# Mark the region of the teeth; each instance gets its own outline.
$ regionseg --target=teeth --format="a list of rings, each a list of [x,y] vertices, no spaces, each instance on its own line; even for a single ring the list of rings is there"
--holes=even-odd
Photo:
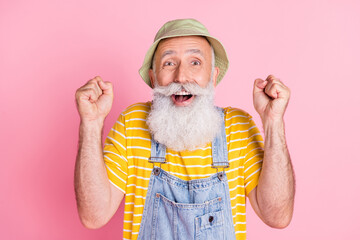
[[[191,93],[183,90],[182,91],[176,92],[175,95],[191,95]]]

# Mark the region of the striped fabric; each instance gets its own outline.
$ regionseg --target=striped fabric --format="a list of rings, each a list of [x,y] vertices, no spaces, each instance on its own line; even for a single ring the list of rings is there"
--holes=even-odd
[[[146,123],[146,119],[152,102],[133,104],[121,114],[106,138],[104,148],[104,159],[107,169],[109,180],[113,185],[125,194],[125,205],[123,239],[137,239],[139,231],[149,181],[153,164],[148,162],[151,152],[150,134]],[[257,185],[263,158],[263,139],[251,116],[243,110],[227,107],[225,111],[225,123],[230,167],[225,170],[228,177],[233,218],[236,235],[236,239],[246,239],[246,217],[245,196]],[[166,155],[167,163],[162,165],[162,169],[184,180],[204,178],[216,173],[216,169],[211,168],[212,159],[211,142],[208,145],[191,152],[187,151],[177,152],[167,149]]]

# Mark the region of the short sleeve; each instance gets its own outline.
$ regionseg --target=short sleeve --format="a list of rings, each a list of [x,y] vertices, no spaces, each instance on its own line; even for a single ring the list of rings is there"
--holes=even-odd
[[[104,155],[104,160],[106,167],[107,172],[110,183],[120,190],[125,194],[126,190],[128,170],[128,164],[126,146],[126,138],[125,121],[124,116],[125,115],[121,114],[111,129],[107,136],[105,140],[103,153]]]
[[[252,119],[252,118],[249,114],[249,124],[247,142],[245,154],[244,165],[244,172],[245,192],[246,196],[257,186],[259,177],[262,166],[263,159],[264,155],[264,143],[263,138],[259,130]]]

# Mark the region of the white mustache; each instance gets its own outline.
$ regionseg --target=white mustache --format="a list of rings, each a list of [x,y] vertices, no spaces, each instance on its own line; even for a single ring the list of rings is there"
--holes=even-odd
[[[185,91],[192,95],[194,95],[203,96],[212,94],[212,91],[209,91],[210,87],[212,90],[212,86],[211,82],[207,87],[203,88],[198,85],[199,84],[193,83],[187,83],[183,84],[179,83],[174,83],[174,82],[166,86],[156,86],[153,90],[154,95],[158,94],[166,96],[170,96],[174,94],[179,93],[182,91]]]
[[[199,147],[205,146],[212,141],[220,129],[221,116],[214,105],[214,86],[211,81],[207,87],[203,88],[193,82],[190,84],[184,84],[174,83],[164,87],[155,86],[152,106],[146,122],[152,135],[155,140],[163,144],[168,148],[178,151],[188,150],[192,151]],[[170,96],[175,93],[178,94],[188,94],[189,91],[192,94],[201,94],[207,92],[202,96],[196,96],[190,105],[184,107],[179,107],[174,104]]]

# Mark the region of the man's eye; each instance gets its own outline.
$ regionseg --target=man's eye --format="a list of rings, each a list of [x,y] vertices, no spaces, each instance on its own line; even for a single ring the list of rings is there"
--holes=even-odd
[[[166,62],[165,61],[164,66],[173,66],[175,64],[171,62]]]
[[[195,65],[200,65],[200,61],[193,61],[192,64]]]

